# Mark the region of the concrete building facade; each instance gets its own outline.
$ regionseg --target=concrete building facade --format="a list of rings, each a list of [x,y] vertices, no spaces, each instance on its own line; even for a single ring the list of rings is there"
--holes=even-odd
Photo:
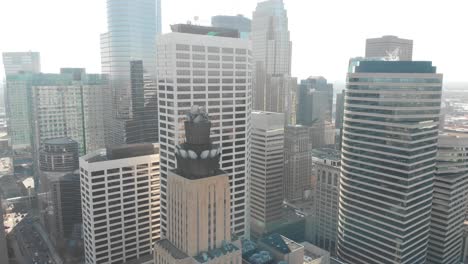
[[[379,38],[371,38],[366,40],[366,45],[365,58],[378,58],[385,57],[405,61],[411,61],[413,53],[413,40],[399,38],[396,36],[387,35]]]
[[[313,173],[316,177],[315,198],[314,200],[316,213],[315,220],[314,244],[334,255],[336,251],[336,244],[338,224],[338,204],[340,180],[340,172],[341,160],[339,151],[328,148],[324,148],[320,149],[315,149],[312,151]]]
[[[311,179],[312,175],[311,156],[312,145],[310,139],[310,131],[309,127],[297,125],[295,126],[287,126],[285,129],[284,154],[284,181],[283,183],[284,187],[283,191],[285,200],[290,201],[299,200],[304,198],[304,192],[311,189]]]
[[[229,174],[231,190],[231,226],[236,234],[240,236],[248,236],[249,217],[248,212],[250,169],[250,142],[252,98],[252,70],[250,44],[245,40],[239,39],[237,31],[224,31],[225,37],[208,35],[214,28],[189,25],[174,25],[174,32],[163,35],[158,38],[158,75],[159,121],[161,152],[161,190],[162,198],[161,205],[162,231],[164,235],[167,221],[167,182],[168,172],[176,167],[177,163],[174,154],[177,145],[184,140],[184,125],[183,121],[193,105],[204,107],[209,114],[212,122],[211,141],[222,148],[221,169]]]
[[[151,256],[153,244],[160,238],[160,167],[159,144],[135,144],[104,150],[99,150],[80,157],[81,198],[83,217],[83,229],[85,252],[85,264],[91,264],[135,261]]]
[[[439,136],[438,148],[437,163],[434,185],[434,196],[432,202],[431,224],[430,229],[427,263],[460,263],[461,256],[463,250],[462,246],[463,238],[467,196],[468,170],[465,165],[467,161],[468,151],[468,134],[452,132],[442,132]]]
[[[251,232],[259,235],[268,232],[270,225],[280,220],[282,216],[283,192],[284,156],[284,114],[280,113],[253,111],[252,117],[251,168],[251,180],[250,184],[251,192],[250,200],[251,218]]]
[[[211,143],[210,136],[211,123],[206,112],[198,107],[194,107],[185,122],[186,142],[177,146],[175,154],[179,165],[173,170],[169,171],[168,180],[168,212],[167,231],[165,238],[155,243],[154,258],[155,264],[178,263],[177,259],[189,263],[242,263],[240,245],[231,243],[231,221],[229,176],[219,168],[219,162],[221,155],[221,149]]]

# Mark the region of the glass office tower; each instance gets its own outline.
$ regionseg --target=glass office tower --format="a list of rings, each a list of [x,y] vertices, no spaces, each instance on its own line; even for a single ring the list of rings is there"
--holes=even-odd
[[[425,263],[428,242],[437,148],[439,118],[441,99],[442,75],[437,73],[431,62],[393,61],[360,61],[348,75],[345,98],[344,127],[342,146],[342,160],[340,186],[338,239],[337,252],[339,257],[347,263]]]
[[[153,130],[150,139],[143,137],[135,139],[134,131],[138,131],[147,122],[139,120],[139,114],[134,110],[142,108],[133,105],[144,105],[144,92],[135,93],[135,89],[131,80],[134,75],[131,71],[136,69],[134,61],[141,61],[143,68],[142,72],[145,80],[145,91],[147,86],[154,87],[156,58],[156,38],[161,32],[160,0],[107,0],[107,6],[108,32],[101,35],[101,50],[102,72],[108,75],[111,95],[107,104],[106,145],[116,145],[128,143],[139,143],[149,141],[157,136],[157,126]],[[157,114],[151,116],[153,123],[157,123]]]

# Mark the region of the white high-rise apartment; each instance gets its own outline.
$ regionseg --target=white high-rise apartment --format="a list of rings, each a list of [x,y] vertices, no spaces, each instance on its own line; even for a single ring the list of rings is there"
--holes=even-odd
[[[398,263],[403,264],[426,263],[434,184],[442,87],[442,74],[438,74],[431,62],[421,61],[358,61],[352,72],[348,73],[345,100],[339,204],[337,254],[345,263]]]
[[[390,57],[392,58],[404,61],[411,61],[413,52],[413,40],[399,38],[396,36],[387,35],[379,38],[371,38],[366,40],[366,44],[365,57],[368,58]]]
[[[151,254],[153,245],[160,238],[160,171],[159,146],[155,144],[134,144],[106,150],[103,149],[86,155],[80,158],[81,195],[85,257],[85,264],[122,263],[138,259],[144,260],[152,258]]]
[[[268,232],[268,228],[277,221],[281,219],[282,214],[283,194],[284,153],[284,113],[279,113],[255,111],[252,114],[252,129],[251,152],[251,178],[250,185],[251,191],[250,198],[251,220],[251,227],[252,233],[260,234]]]
[[[40,52],[4,52],[3,55],[3,62],[6,76],[13,74],[16,74],[24,72],[35,73],[41,73],[40,56]]]
[[[250,162],[249,151],[250,147],[251,85],[251,78],[252,70],[250,44],[247,40],[239,39],[237,31],[220,32],[214,37],[210,27],[205,27],[189,25],[176,25],[172,27],[176,32],[168,33],[158,38],[158,65],[157,69],[158,83],[160,144],[161,148],[161,204],[162,234],[164,235],[167,222],[167,200],[166,196],[168,171],[176,167],[176,160],[174,154],[176,145],[181,144],[185,139],[184,124],[185,116],[194,104],[206,108],[212,121],[211,138],[212,142],[222,148],[221,169],[228,174],[231,188],[231,226],[233,233],[242,236],[249,236],[248,231],[249,216],[248,203],[249,198]]]
[[[256,9],[253,14],[251,40],[252,38],[252,50],[255,70],[254,93],[254,109],[275,112],[279,112],[286,113],[286,122],[290,124],[295,124],[297,78],[291,78],[291,60],[292,44],[290,40],[290,33],[288,29],[288,22],[287,13],[282,0],[269,0],[258,3]]]
[[[219,168],[221,153],[219,148],[210,142],[210,133],[211,123],[206,112],[195,106],[185,120],[186,142],[178,146],[174,154],[178,162],[176,170],[169,170],[167,199],[168,207],[167,236],[155,244],[154,251],[154,264],[173,264],[204,263],[209,264],[242,263],[240,240],[232,241],[232,234],[230,226],[230,197],[229,176]]]
[[[444,131],[439,136],[437,162],[436,172],[434,184],[434,197],[432,203],[431,223],[427,261],[434,264],[443,263],[451,264],[460,263],[462,251],[462,241],[464,230],[464,226],[466,207],[468,175],[468,168],[465,166],[468,161],[468,134],[454,131],[452,132]]]

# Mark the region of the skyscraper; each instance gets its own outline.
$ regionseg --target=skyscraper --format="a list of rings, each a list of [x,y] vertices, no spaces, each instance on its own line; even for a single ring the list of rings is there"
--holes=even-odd
[[[101,35],[101,50],[102,72],[108,75],[111,95],[106,104],[110,109],[105,110],[108,115],[106,119],[106,144],[110,146],[129,143],[142,143],[157,138],[157,127],[152,127],[152,131],[145,131],[153,135],[148,138],[139,138],[134,135],[135,131],[141,131],[148,120],[142,120],[140,113],[146,99],[142,90],[151,90],[155,87],[156,39],[161,32],[161,0],[108,0],[107,5],[108,32]],[[151,118],[150,122],[157,123],[157,113],[143,118]],[[135,74],[139,74],[138,79],[144,77],[143,88],[141,80],[135,83],[132,78],[136,78]],[[138,61],[143,65],[135,65],[134,61]]]
[[[406,61],[411,61],[413,52],[413,40],[406,39],[402,39],[395,36],[388,35],[378,38],[371,38],[366,40],[366,45],[365,58],[392,57],[399,60]]]
[[[255,69],[254,93],[254,109],[274,112],[295,113],[297,81],[295,78],[291,78],[291,59],[292,45],[288,28],[288,20],[286,11],[282,0],[269,0],[258,3],[257,7],[253,14],[251,39],[252,43],[253,60]],[[289,124],[295,124],[294,118],[287,115],[285,120]]]
[[[221,149],[211,143],[210,135],[211,123],[206,112],[195,105],[188,115],[187,119],[184,123],[185,129],[186,142],[176,147],[175,155],[177,160],[177,167],[168,172],[167,213],[167,229],[166,238],[156,242],[154,250],[154,258],[155,264],[180,263],[242,263],[240,241],[231,244],[230,205],[230,197],[229,176],[218,167],[221,155]]]
[[[347,88],[345,96],[345,109],[340,188],[339,218],[337,251],[340,258],[347,263],[425,263],[426,259],[433,192],[433,184],[436,160],[439,118],[441,99],[442,76],[430,62],[391,61],[361,61],[347,77]]]
[[[12,74],[25,73],[27,72],[32,73],[40,73],[41,71],[40,56],[40,52],[4,52],[3,55],[3,61],[5,72],[5,77]]]
[[[286,11],[282,0],[266,0],[268,1],[259,2],[253,14],[252,25],[252,48],[254,64],[257,70],[261,70],[264,74],[275,75],[285,75],[290,76],[291,72],[291,60],[292,44],[290,40],[290,33],[288,29],[288,20]]]
[[[252,116],[251,168],[251,179],[250,184],[251,192],[250,197],[251,219],[251,228],[253,234],[260,235],[269,232],[271,225],[280,220],[282,215],[283,193],[284,155],[284,114],[280,113],[253,111]]]
[[[162,231],[164,235],[167,222],[167,177],[169,170],[174,169],[177,163],[174,154],[176,146],[184,141],[184,117],[193,105],[205,107],[212,120],[211,141],[222,148],[221,169],[228,173],[231,187],[231,225],[234,234],[241,236],[248,236],[249,211],[248,206],[248,184],[250,180],[250,123],[252,97],[251,86],[251,76],[252,72],[251,55],[248,41],[239,39],[237,31],[229,30],[222,30],[215,28],[190,25],[174,25],[174,32],[163,35],[158,39],[158,93],[160,118],[159,122],[161,151],[161,205]]]
[[[341,129],[343,126],[344,108],[344,97],[345,91],[343,90],[342,92],[337,94],[336,96],[336,100],[335,123],[335,128],[337,129]]]
[[[434,185],[434,197],[432,203],[431,221],[428,252],[427,263],[460,263],[462,249],[462,239],[464,231],[463,225],[465,220],[467,187],[468,179],[468,169],[465,165],[467,161],[468,147],[468,134],[453,132],[443,132],[439,135],[437,163]]]
[[[285,129],[284,156],[284,192],[284,197],[286,201],[292,201],[304,198],[304,191],[311,189],[311,179],[312,175],[311,168],[311,156],[312,144],[310,138],[310,131],[309,127],[298,125],[293,126],[287,126]]]
[[[78,143],[70,138],[57,138],[44,141],[40,151],[41,190],[38,196],[41,212],[41,220],[51,239],[55,247],[61,251],[74,240],[80,242],[82,220],[80,190],[80,176],[78,172],[79,160]]]
[[[32,129],[34,150],[38,153],[39,149],[46,139],[50,139],[62,137],[67,137],[71,138],[79,143],[80,153],[85,154],[88,150],[92,151],[103,147],[104,142],[103,133],[104,126],[102,125],[104,117],[102,112],[103,94],[107,81],[103,76],[94,74],[88,75],[84,73],[84,69],[63,69],[63,73],[59,74],[44,74],[32,76],[31,91],[30,120]]]
[[[83,232],[85,251],[85,264],[110,263],[122,263],[137,260],[151,260],[152,245],[160,238],[160,200],[159,149],[158,144],[134,144],[117,147],[111,149],[95,151],[80,158],[81,198],[83,217]]]
[[[336,131],[335,138],[335,144],[337,148],[337,149],[341,150],[341,146],[343,130],[344,107],[344,97],[345,91],[343,90],[342,92],[336,95],[336,100],[335,121],[335,127]]]
[[[318,121],[326,121],[331,122],[333,109],[333,85],[328,83],[324,77],[320,76],[316,77],[310,77],[304,80],[302,80],[299,86],[297,118],[297,123],[303,125],[310,126]]]
[[[269,76],[266,80],[266,87],[268,87],[267,91],[265,95],[265,104],[264,111],[276,112],[280,113],[284,113],[285,117],[285,124],[296,124],[297,108],[297,78],[281,76]]]
[[[6,97],[6,106],[9,123],[8,130],[11,138],[13,149],[33,148],[37,152],[45,139],[64,137],[69,137],[79,142],[82,155],[88,150],[100,149],[104,145],[103,124],[103,96],[107,81],[104,76],[97,74],[86,74],[84,69],[65,68],[60,74],[34,74],[30,73],[12,74],[7,76]]]
[[[239,31],[240,35],[240,37],[244,39],[248,39],[250,38],[251,28],[251,19],[247,18],[242,15],[232,16],[219,15],[217,16],[213,16],[211,20],[212,26],[215,27],[226,28],[235,29]]]
[[[7,129],[11,142],[12,149],[15,153],[20,152],[31,153],[32,143],[31,111],[31,92],[32,78],[30,73],[24,74],[11,74],[6,76],[5,97],[5,103],[7,122]]]
[[[6,110],[8,134],[10,138],[12,147],[14,151],[30,152],[30,148],[32,147],[31,136],[30,112],[29,108],[30,102],[29,90],[27,88],[30,84],[30,80],[27,78],[8,77],[14,75],[28,74],[40,73],[41,69],[40,64],[40,52],[6,52],[1,55],[3,55],[3,62],[5,70],[6,81],[5,90],[5,106]]]

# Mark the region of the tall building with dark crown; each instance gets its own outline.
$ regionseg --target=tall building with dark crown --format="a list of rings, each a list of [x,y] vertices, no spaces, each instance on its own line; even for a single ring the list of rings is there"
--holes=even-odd
[[[170,26],[175,31],[158,37],[158,74],[159,122],[161,153],[161,233],[165,234],[167,219],[167,205],[166,198],[168,194],[167,183],[168,172],[176,167],[178,162],[173,154],[177,145],[181,144],[184,138],[184,117],[193,105],[203,106],[212,118],[211,140],[222,147],[222,156],[220,166],[229,175],[231,199],[231,225],[238,236],[249,237],[249,211],[248,207],[250,172],[250,145],[252,98],[252,59],[249,41],[240,38],[237,30],[182,24]]]
[[[184,123],[186,141],[176,147],[175,154],[177,161],[177,167],[169,172],[168,176],[167,209],[167,232],[163,239],[155,243],[154,252],[154,264],[180,263],[241,263],[241,256],[240,241],[232,243],[232,232],[230,222],[230,198],[229,175],[220,169],[219,163],[221,156],[221,147],[212,144],[210,137],[211,123],[206,112],[197,106],[193,106]]]

